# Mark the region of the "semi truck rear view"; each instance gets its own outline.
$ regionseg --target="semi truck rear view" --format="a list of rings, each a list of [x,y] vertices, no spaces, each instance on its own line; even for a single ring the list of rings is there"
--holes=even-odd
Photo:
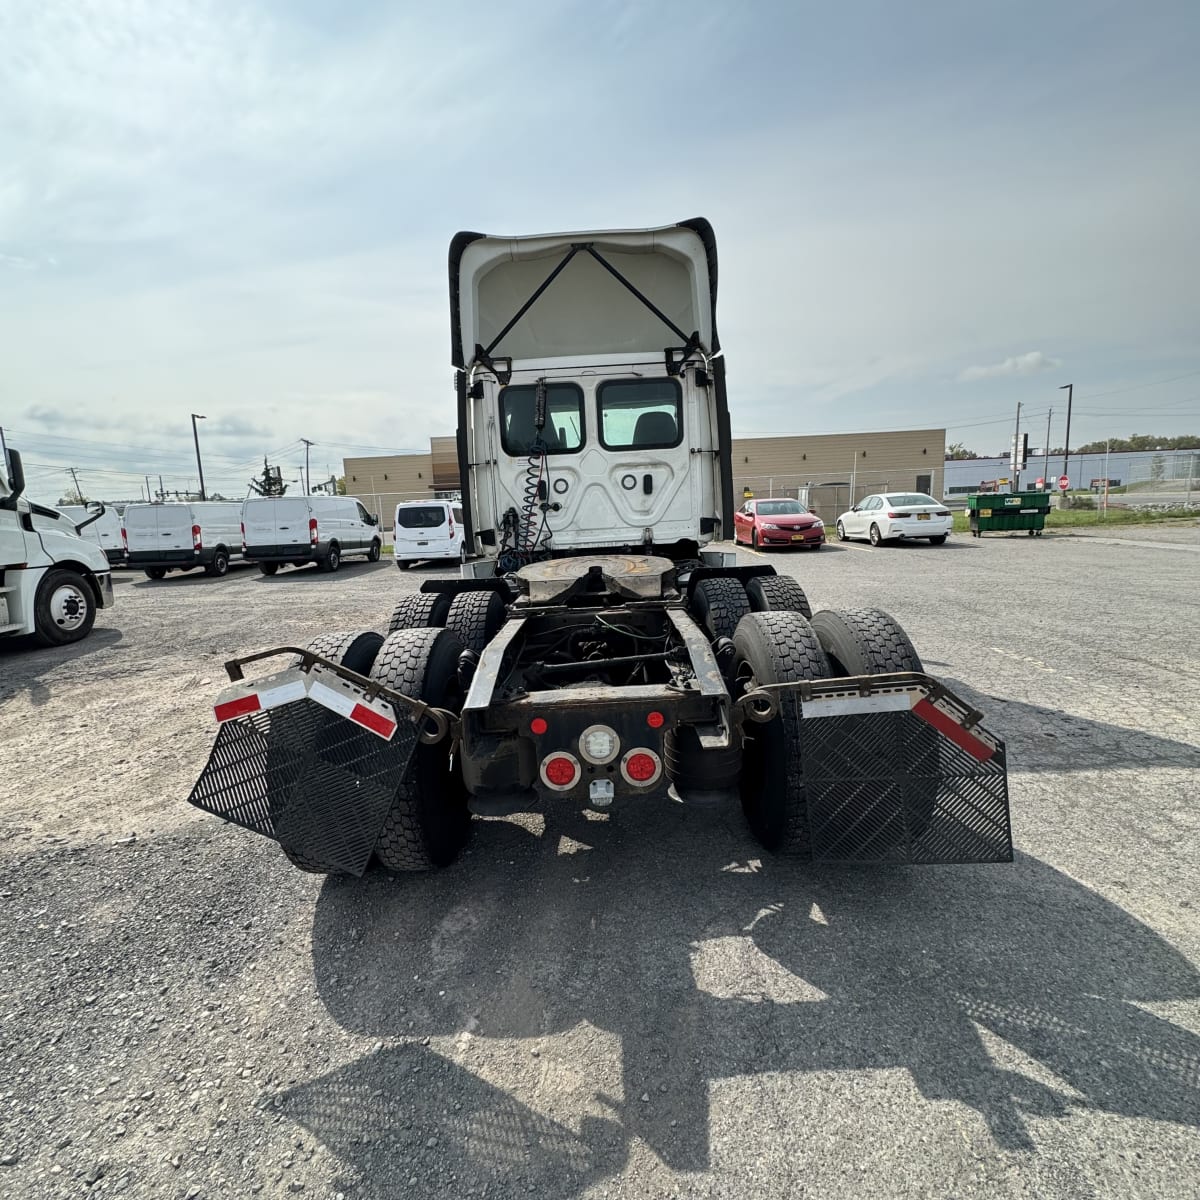
[[[81,640],[91,632],[98,611],[113,604],[110,564],[104,549],[79,535],[87,520],[77,525],[61,512],[32,503],[25,495],[25,479],[20,453],[5,446],[0,436],[0,637],[29,637],[42,646],[62,645]],[[103,505],[89,506],[88,521],[102,518],[106,510]]]
[[[755,837],[768,850],[826,862],[995,862],[1011,860],[1005,750],[973,710],[926,672],[906,633],[890,615],[871,608],[815,612],[801,584],[764,564],[744,566],[714,543],[734,536],[726,372],[716,324],[717,254],[712,228],[699,218],[664,228],[512,237],[458,234],[449,251],[451,354],[457,380],[458,446],[469,561],[460,578],[431,579],[395,605],[386,629],[335,631],[307,646],[269,649],[227,663],[233,686],[216,701],[219,736],[190,800],[199,807],[275,839],[293,864],[310,871],[361,874],[373,860],[393,871],[429,869],[452,862],[470,833],[472,815],[524,812],[564,805],[615,812],[636,823],[638,806],[654,803],[739,804]]]

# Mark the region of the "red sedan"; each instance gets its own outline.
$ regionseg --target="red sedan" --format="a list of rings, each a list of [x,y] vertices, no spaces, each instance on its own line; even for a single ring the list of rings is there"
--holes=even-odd
[[[796,499],[749,499],[734,516],[734,543],[748,543],[753,547],[785,546],[804,547],[819,550],[825,542],[824,526],[822,521]]]

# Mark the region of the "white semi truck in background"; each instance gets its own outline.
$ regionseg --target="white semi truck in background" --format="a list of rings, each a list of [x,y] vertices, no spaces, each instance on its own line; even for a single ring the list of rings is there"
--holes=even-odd
[[[0,637],[30,636],[42,646],[63,645],[81,640],[91,632],[98,610],[114,604],[110,565],[104,549],[79,534],[89,521],[101,519],[106,511],[102,504],[88,505],[88,520],[78,525],[59,511],[32,503],[25,495],[25,478],[19,453],[4,446],[0,437]]]

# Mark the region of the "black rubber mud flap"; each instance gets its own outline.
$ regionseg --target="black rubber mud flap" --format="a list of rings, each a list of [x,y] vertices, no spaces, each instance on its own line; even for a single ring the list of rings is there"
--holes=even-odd
[[[894,676],[829,680],[810,686],[803,703],[801,771],[805,780],[812,860],[827,863],[951,864],[1011,862],[1013,857],[1004,743],[971,720],[971,710],[928,677],[928,687],[914,681],[906,686]]]
[[[361,876],[369,862],[398,787],[411,762],[417,743],[417,727],[406,714],[397,714],[396,730],[388,740],[310,698],[305,697],[223,722],[205,768],[188,798],[190,804],[235,824],[279,841],[310,870]]]

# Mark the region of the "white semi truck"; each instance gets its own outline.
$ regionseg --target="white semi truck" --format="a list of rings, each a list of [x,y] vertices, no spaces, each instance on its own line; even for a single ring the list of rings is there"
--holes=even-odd
[[[716,323],[717,254],[709,222],[698,219],[663,228],[515,237],[457,234],[449,255],[452,362],[457,372],[458,450],[469,561],[458,579],[430,579],[395,605],[386,635],[370,629],[331,633],[309,646],[270,649],[226,664],[233,685],[216,703],[218,742],[189,800],[199,807],[276,839],[294,865],[310,871],[361,874],[372,860],[395,872],[444,866],[455,858],[471,830],[471,816],[590,806],[635,822],[639,805],[737,803],[764,849],[823,862],[1000,862],[1012,860],[1004,745],[981,726],[981,715],[930,676],[897,620],[873,607],[816,612],[798,581],[713,543],[733,537],[732,469],[725,369]],[[288,655],[284,669],[247,682],[245,665]]]
[[[79,534],[88,522],[102,518],[106,510],[102,504],[88,505],[88,518],[78,525],[61,512],[32,503],[25,495],[25,478],[19,452],[6,448],[0,438],[0,637],[30,636],[42,646],[62,645],[83,639],[91,632],[99,609],[113,606],[113,594],[110,565],[104,549]]]

